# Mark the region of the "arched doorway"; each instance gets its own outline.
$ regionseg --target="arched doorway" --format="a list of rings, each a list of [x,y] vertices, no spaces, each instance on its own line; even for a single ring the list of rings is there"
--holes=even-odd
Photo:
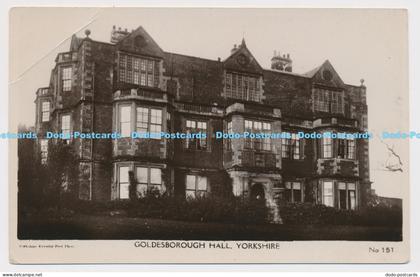
[[[260,183],[256,183],[251,186],[250,195],[251,200],[265,203],[265,193],[264,186]]]

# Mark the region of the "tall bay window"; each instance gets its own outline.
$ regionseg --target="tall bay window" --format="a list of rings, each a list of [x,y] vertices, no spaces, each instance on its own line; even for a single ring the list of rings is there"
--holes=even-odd
[[[41,116],[42,118],[42,122],[48,122],[50,117],[50,102],[48,101],[43,101],[41,106],[42,112],[41,110],[42,116]]]
[[[191,120],[186,120],[186,125],[185,130],[187,135],[190,134],[196,134],[200,133],[202,134],[206,134],[206,137],[202,136],[199,138],[191,138],[187,137],[185,140],[185,148],[195,150],[206,150],[207,148],[207,122],[203,121]]]
[[[119,54],[119,81],[121,82],[133,84],[150,87],[157,87],[159,82],[158,69],[158,61],[153,60],[142,57],[138,57],[124,54]]]
[[[356,207],[356,184],[354,183],[339,182],[338,184],[339,194],[339,208],[342,209],[349,209],[354,210]]]
[[[259,77],[252,76],[236,73],[226,73],[225,78],[225,89],[227,98],[232,98],[253,101],[260,101],[260,84]]]
[[[71,91],[72,83],[72,67],[70,66],[66,66],[68,67],[62,67],[61,70],[61,83],[62,91],[64,92]]]
[[[301,140],[296,133],[290,133],[290,138],[282,138],[282,158],[298,160],[303,158],[303,145],[301,144]]]

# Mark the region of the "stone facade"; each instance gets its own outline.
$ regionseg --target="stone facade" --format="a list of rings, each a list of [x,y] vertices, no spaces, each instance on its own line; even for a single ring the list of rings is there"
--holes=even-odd
[[[131,32],[112,29],[112,44],[92,40],[87,31],[85,39],[73,36],[69,52],[58,54],[48,87],[38,89],[36,99],[36,130],[41,140],[46,131],[62,132],[67,131],[106,133],[142,130],[185,133],[194,129],[208,134],[205,140],[165,139],[135,139],[127,136],[117,140],[101,139],[68,139],[78,155],[79,180],[78,191],[79,199],[105,201],[127,198],[127,172],[134,172],[139,194],[151,188],[174,195],[194,197],[204,194],[226,195],[230,193],[243,198],[263,198],[273,211],[274,220],[280,221],[278,205],[281,201],[308,202],[348,209],[361,207],[370,188],[369,171],[368,140],[358,139],[353,141],[333,139],[329,141],[321,139],[272,139],[267,141],[251,139],[216,139],[213,135],[217,131],[239,133],[250,131],[296,134],[300,132],[366,132],[367,126],[366,88],[363,84],[356,86],[345,84],[328,61],[306,74],[293,73],[291,56],[276,53],[272,60],[272,69],[263,69],[247,47],[244,41],[233,49],[226,59],[211,60],[164,52],[143,28],[139,27]]]

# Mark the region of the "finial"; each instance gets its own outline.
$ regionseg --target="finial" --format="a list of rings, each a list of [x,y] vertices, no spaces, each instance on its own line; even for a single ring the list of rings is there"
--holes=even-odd
[[[245,39],[243,37],[241,45],[244,46],[246,46]]]
[[[360,78],[361,86],[363,86],[364,85],[364,81],[366,81],[362,78],[361,80]]]
[[[87,37],[89,37],[89,36],[91,33],[92,32],[88,29],[86,29],[85,32],[84,32]]]

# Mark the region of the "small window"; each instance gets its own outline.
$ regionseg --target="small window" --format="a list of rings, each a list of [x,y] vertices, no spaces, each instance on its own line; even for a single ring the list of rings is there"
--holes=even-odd
[[[300,182],[286,182],[285,187],[286,188],[285,193],[285,200],[289,202],[302,202],[303,193],[302,192],[302,187]]]
[[[48,101],[43,101],[42,104],[42,122],[48,122],[50,118],[50,102]]]
[[[132,106],[126,105],[118,107],[120,108],[119,117],[119,125],[120,133],[122,137],[130,137],[131,129],[131,107]]]
[[[269,122],[265,122],[249,120],[245,120],[245,132],[247,132],[257,134],[264,134],[267,136],[260,138],[253,138],[249,137],[245,138],[244,143],[244,147],[250,149],[258,150],[271,151],[271,140],[270,135],[272,128],[271,123]]]
[[[69,139],[71,134],[71,116],[69,115],[62,115],[61,118],[61,131],[66,139]]]
[[[64,92],[71,91],[72,83],[72,67],[63,67],[61,70],[61,71],[62,91]]]
[[[321,184],[323,184],[323,191],[322,189],[323,195],[323,203],[325,206],[334,207],[334,205],[333,182],[331,181],[325,181]]]
[[[296,133],[287,133],[289,137],[286,137],[282,138],[282,158],[288,159],[292,159],[296,160],[303,159],[303,148],[302,143],[303,139],[300,139]]]
[[[186,178],[186,198],[191,198],[193,199],[199,197],[203,197],[207,194],[208,188],[208,182],[207,177],[194,175],[187,175]]]
[[[207,148],[207,122],[201,121],[190,120],[186,120],[186,132],[187,136],[191,134],[203,134],[200,138],[191,138],[187,137],[185,140],[185,148],[195,150],[206,150]]]

